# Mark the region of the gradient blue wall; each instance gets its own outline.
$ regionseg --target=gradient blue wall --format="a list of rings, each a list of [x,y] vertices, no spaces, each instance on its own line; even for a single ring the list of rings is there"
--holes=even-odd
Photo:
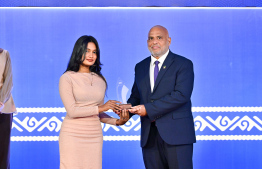
[[[109,84],[106,99],[116,99],[125,102],[129,95],[133,82],[135,64],[150,55],[146,43],[148,30],[153,26],[159,24],[167,28],[172,39],[170,48],[172,52],[185,56],[193,61],[195,73],[195,85],[192,97],[193,109],[198,142],[194,146],[194,168],[199,169],[257,169],[262,168],[261,142],[262,120],[261,114],[262,92],[262,72],[261,68],[262,58],[262,9],[234,8],[223,9],[213,8],[0,8],[0,47],[7,49],[10,53],[13,65],[14,79],[13,97],[20,113],[14,117],[14,123],[12,133],[11,156],[11,169],[55,169],[59,167],[59,152],[57,138],[62,120],[65,115],[63,111],[53,109],[63,107],[58,91],[58,80],[65,70],[75,42],[81,35],[91,35],[98,39],[101,50],[102,72]],[[103,150],[103,168],[122,168],[127,169],[144,168],[138,139],[140,132],[139,118],[135,116],[130,123],[123,127],[114,127],[103,125],[105,138]],[[44,136],[38,142],[35,136]],[[47,138],[55,138],[49,142]],[[119,141],[109,141],[112,138]],[[123,141],[118,140],[119,135]]]
[[[108,7],[112,6],[125,7],[151,7],[155,6],[166,7],[262,7],[262,0],[160,0],[142,0],[144,1],[138,0],[94,0],[96,1],[88,0],[51,0],[1,0],[0,7],[40,7],[95,7]]]

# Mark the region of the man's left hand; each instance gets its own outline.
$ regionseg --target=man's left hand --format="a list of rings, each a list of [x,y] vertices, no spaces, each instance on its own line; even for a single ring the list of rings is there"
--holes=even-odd
[[[146,110],[144,105],[140,105],[136,106],[130,108],[132,109],[128,109],[129,112],[135,114],[139,115],[140,116],[146,116],[147,114]]]

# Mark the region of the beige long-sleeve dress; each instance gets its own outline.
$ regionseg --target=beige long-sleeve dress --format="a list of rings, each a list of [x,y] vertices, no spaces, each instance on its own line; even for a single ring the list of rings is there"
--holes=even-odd
[[[11,92],[13,87],[12,73],[12,69],[10,56],[8,51],[7,50],[3,50],[0,54],[0,103],[1,101],[4,105],[4,107],[0,112],[3,113],[7,114],[12,113],[16,113],[16,109]]]
[[[67,112],[61,127],[59,138],[60,164],[60,169],[102,169],[102,151],[103,139],[101,122],[116,125],[116,119],[111,117],[104,113],[99,113],[97,106],[104,103],[104,99],[106,87],[104,80],[94,73],[83,73],[68,71],[60,77],[59,88],[60,96]]]

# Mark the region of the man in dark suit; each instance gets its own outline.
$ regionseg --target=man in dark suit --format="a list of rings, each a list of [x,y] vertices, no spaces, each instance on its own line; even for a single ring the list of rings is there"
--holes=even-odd
[[[192,161],[193,149],[193,145],[196,141],[193,118],[191,108],[191,96],[193,88],[194,75],[192,62],[186,58],[175,54],[170,51],[169,48],[171,41],[167,29],[162,26],[158,25],[150,29],[147,42],[149,51],[151,52],[151,55],[137,64],[135,68],[135,81],[133,85],[131,95],[127,102],[132,104],[133,108],[129,109],[130,112],[141,116],[141,145],[143,154],[144,164],[147,169],[192,169],[193,167]]]

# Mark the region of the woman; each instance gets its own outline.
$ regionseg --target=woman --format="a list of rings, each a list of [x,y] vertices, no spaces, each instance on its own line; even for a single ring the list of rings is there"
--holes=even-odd
[[[13,113],[16,113],[16,109],[11,93],[13,87],[12,72],[11,61],[10,56],[8,51],[0,48],[0,169],[9,169],[10,167],[10,139],[12,124],[13,117]]]
[[[114,125],[124,125],[129,118],[129,114],[125,111],[120,115],[120,119],[115,119],[102,112],[112,109],[115,111],[121,110],[118,101],[110,100],[104,104],[104,98],[107,85],[105,78],[101,74],[100,52],[98,44],[95,38],[91,36],[82,36],[76,41],[66,72],[60,77],[59,88],[60,96],[67,112],[60,131],[59,141],[60,157],[60,169],[102,169],[102,151],[103,137],[102,133],[101,122]]]

